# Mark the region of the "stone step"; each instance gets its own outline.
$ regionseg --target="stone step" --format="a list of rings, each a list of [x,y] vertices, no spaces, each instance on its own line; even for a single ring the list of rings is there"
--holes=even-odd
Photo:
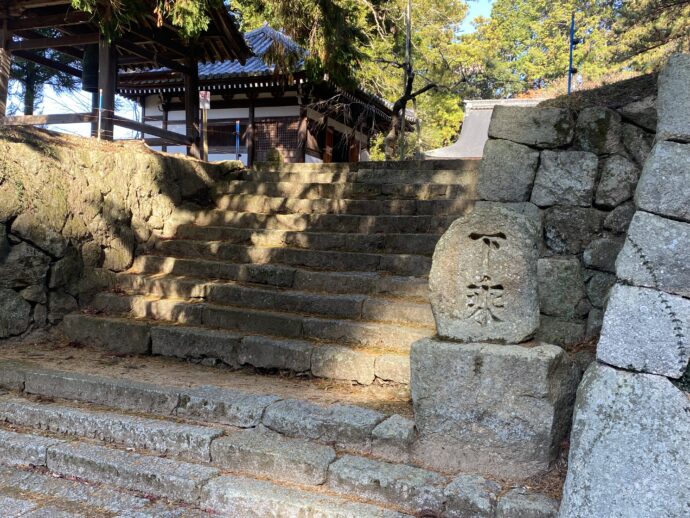
[[[230,244],[238,244],[262,247],[286,247],[300,249],[331,251],[343,251],[363,253],[383,253],[410,254],[432,256],[437,242],[441,236],[437,234],[413,233],[370,234],[333,232],[311,232],[276,230],[242,229],[223,226],[209,226],[183,225],[178,228],[174,239],[201,241],[220,241]]]
[[[221,195],[216,200],[217,209],[234,211],[277,214],[342,214],[365,215],[435,215],[439,216],[456,215],[462,215],[468,210],[471,204],[472,196],[449,200],[372,200],[325,198],[311,199],[290,198],[248,194],[246,195]]]
[[[302,183],[295,181],[281,181],[275,182],[262,180],[256,181],[235,180],[222,184],[217,190],[218,195],[262,195],[272,197],[309,199],[351,199],[355,200],[380,199],[438,200],[445,199],[454,199],[467,195],[467,186],[460,184],[420,183],[414,184],[388,183],[335,182],[313,183]]]
[[[261,426],[287,437],[306,439],[364,453],[375,452],[382,440],[402,452],[409,450],[413,437],[408,434],[387,432],[393,423],[396,430],[408,428],[411,422],[400,416],[389,416],[376,410],[351,404],[319,404],[297,399],[284,398],[275,394],[203,385],[186,386],[146,383],[119,378],[111,378],[98,375],[49,369],[27,362],[0,360],[0,387],[30,395],[89,403],[121,411],[142,413],[231,426],[238,428],[255,428]],[[18,454],[14,456],[24,464],[36,464],[33,458],[22,458]],[[282,388],[278,383],[277,392]]]
[[[414,299],[420,302],[428,302],[428,280],[424,277],[415,277],[390,275],[383,272],[362,272],[358,271],[342,272],[312,270],[282,265],[264,264],[241,264],[199,259],[190,259],[152,255],[136,257],[130,273],[157,275],[164,274],[213,280],[226,280],[316,292],[327,292],[337,294],[367,294]]]
[[[36,442],[41,444],[40,463],[34,465],[47,468],[50,472],[64,476],[141,492],[154,497],[173,499],[217,513],[233,513],[241,509],[247,512],[235,516],[252,516],[283,515],[288,510],[296,515],[308,513],[324,517],[359,516],[386,517],[400,517],[399,513],[375,506],[351,501],[337,497],[279,485],[271,482],[224,474],[216,468],[80,442],[69,442],[57,439],[47,439],[41,436],[0,431],[0,451],[5,455],[25,451],[34,452]],[[4,444],[5,440],[13,444],[11,451]],[[264,510],[257,513],[257,507]]]
[[[270,371],[289,371],[300,374],[310,374],[316,377],[355,382],[364,385],[370,385],[376,380],[407,385],[410,377],[409,355],[346,347],[337,344],[298,339],[259,335],[188,325],[171,325],[158,322],[121,318],[77,314],[65,316],[65,331],[71,340],[83,344],[92,344],[120,354],[151,354],[197,361],[218,362],[236,368],[248,366]]]
[[[314,250],[295,248],[265,247],[232,244],[221,241],[200,241],[177,239],[158,241],[156,248],[160,255],[176,257],[226,261],[241,263],[264,264],[275,264],[332,271],[382,271],[404,276],[427,276],[431,266],[431,257],[416,254],[368,253]]]
[[[132,295],[146,295],[165,298],[188,299],[198,299],[215,304],[239,306],[257,309],[264,309],[322,316],[360,320],[428,326],[435,325],[430,303],[368,296],[363,294],[339,294],[317,293],[227,282],[167,276],[150,276],[134,274],[117,274],[115,284],[116,290]]]
[[[387,323],[318,317],[285,312],[250,309],[244,307],[195,302],[182,299],[159,299],[151,297],[102,292],[96,295],[90,305],[90,309],[114,316],[127,314],[137,318],[144,318],[219,329],[227,329],[250,334],[258,333],[288,338],[329,341],[341,345],[349,344],[355,347],[374,348],[378,350],[398,353],[409,352],[412,342],[433,335],[434,330],[433,326],[415,327]]]
[[[106,486],[52,475],[27,467],[16,467],[0,466],[0,506],[3,518],[130,518],[162,517],[173,518],[210,518],[217,515],[208,513],[195,508],[166,500],[148,498],[134,492],[114,489]]]
[[[437,216],[383,215],[371,216],[347,214],[273,214],[219,210],[197,210],[193,212],[188,211],[187,219],[199,226],[224,226],[236,228],[263,230],[277,230],[379,234],[423,233],[442,234],[458,216]]]

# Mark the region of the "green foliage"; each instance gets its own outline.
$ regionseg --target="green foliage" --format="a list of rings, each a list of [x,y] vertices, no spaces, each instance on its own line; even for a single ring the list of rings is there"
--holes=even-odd
[[[164,19],[179,29],[181,35],[186,38],[192,39],[208,28],[210,20],[209,15],[209,9],[223,5],[222,0],[157,0],[153,1],[139,0],[72,0],[72,6],[76,9],[94,14],[96,21],[104,34],[114,38],[124,27],[145,16],[154,16],[159,26],[162,24]]]

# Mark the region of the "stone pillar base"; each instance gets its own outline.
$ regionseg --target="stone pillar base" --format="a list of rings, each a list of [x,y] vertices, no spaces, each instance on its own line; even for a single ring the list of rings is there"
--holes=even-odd
[[[417,462],[445,472],[463,471],[513,479],[526,478],[546,470],[558,454],[560,445],[568,431],[579,375],[578,369],[561,348],[553,345],[534,343],[522,345],[465,344],[429,338],[415,342],[411,352],[411,389],[419,438],[415,445],[414,456]]]

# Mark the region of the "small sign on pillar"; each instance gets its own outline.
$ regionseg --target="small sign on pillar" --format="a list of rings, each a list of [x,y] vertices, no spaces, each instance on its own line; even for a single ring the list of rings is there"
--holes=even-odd
[[[199,104],[202,116],[202,160],[208,161],[208,120],[207,113],[210,109],[211,95],[211,91],[199,91]]]

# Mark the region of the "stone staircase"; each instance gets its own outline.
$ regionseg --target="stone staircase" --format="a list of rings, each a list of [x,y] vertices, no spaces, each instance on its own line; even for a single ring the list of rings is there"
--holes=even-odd
[[[210,361],[218,360],[233,367],[249,366],[369,384],[377,380],[405,384],[409,382],[409,347],[415,340],[434,334],[434,322],[427,294],[427,278],[436,241],[454,219],[466,211],[473,198],[477,161],[442,162],[372,164],[367,167],[336,165],[292,165],[243,171],[217,188],[213,207],[185,207],[175,216],[179,224],[171,238],[160,240],[151,253],[137,257],[131,270],[117,276],[113,290],[95,295],[87,314],[73,314],[65,320],[67,334],[76,341],[94,343],[122,353],[154,354]]]
[[[435,333],[428,295],[428,277],[434,245],[448,226],[472,201],[477,162],[426,162],[422,164],[373,164],[361,167],[303,165],[243,171],[217,188],[212,207],[185,206],[170,221],[171,236],[137,258],[130,271],[116,275],[110,290],[97,294],[88,306],[64,319],[66,338],[5,345],[0,354],[0,476],[0,508],[11,510],[2,516],[99,517],[287,517],[321,518],[420,517],[553,518],[558,502],[534,491],[550,484],[530,481],[530,491],[510,480],[489,480],[477,474],[435,471],[414,455],[417,432],[409,397],[409,352],[412,342]]]

